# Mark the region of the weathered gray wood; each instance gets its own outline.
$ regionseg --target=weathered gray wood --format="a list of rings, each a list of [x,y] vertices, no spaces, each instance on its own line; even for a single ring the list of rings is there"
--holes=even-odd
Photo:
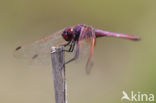
[[[51,57],[53,70],[54,80],[55,96],[56,103],[65,103],[67,102],[66,97],[66,90],[65,75],[65,64],[64,66],[65,61],[64,60],[64,56],[63,47],[52,47],[51,52]]]

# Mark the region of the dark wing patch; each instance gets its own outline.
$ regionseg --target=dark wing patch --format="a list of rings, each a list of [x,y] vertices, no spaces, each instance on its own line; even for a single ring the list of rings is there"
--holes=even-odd
[[[21,49],[21,46],[19,46],[14,50],[18,51],[17,50]]]
[[[38,57],[40,55],[36,54],[31,58],[34,59]]]

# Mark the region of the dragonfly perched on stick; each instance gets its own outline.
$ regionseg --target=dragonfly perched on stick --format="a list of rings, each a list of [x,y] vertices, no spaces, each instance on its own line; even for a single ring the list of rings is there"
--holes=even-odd
[[[93,58],[94,50],[96,42],[96,38],[105,37],[114,37],[127,39],[131,40],[136,41],[140,40],[140,38],[135,36],[123,34],[110,32],[98,29],[94,29],[93,27],[83,24],[81,24],[75,26],[63,29],[53,34],[42,38],[38,40],[33,41],[17,47],[15,51],[15,54],[19,55],[33,59],[33,60],[41,57],[47,54],[49,54],[51,46],[57,45],[61,45],[65,47],[69,46],[69,50],[63,50],[67,52],[71,52],[75,51],[74,57],[67,61],[66,64],[75,60],[79,58],[80,52],[83,51],[81,48],[84,44],[85,43],[89,44],[90,50],[88,60],[86,64],[86,70],[88,74],[93,64]],[[62,38],[63,42],[59,42],[61,41]],[[75,47],[76,45],[76,49]]]

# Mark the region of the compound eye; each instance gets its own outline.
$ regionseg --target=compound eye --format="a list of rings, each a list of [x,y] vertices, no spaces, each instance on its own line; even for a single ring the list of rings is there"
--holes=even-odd
[[[69,36],[73,36],[73,29],[69,28],[71,29],[68,29],[67,33]]]
[[[73,38],[73,30],[70,28],[66,28],[62,34],[63,38],[67,41],[71,41]]]

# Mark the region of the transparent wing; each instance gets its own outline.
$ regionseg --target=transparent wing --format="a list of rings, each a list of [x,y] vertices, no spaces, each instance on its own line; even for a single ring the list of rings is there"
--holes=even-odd
[[[91,69],[93,65],[93,59],[94,49],[96,41],[95,32],[93,28],[91,27],[87,27],[84,29],[84,33],[81,35],[80,36],[80,40],[81,38],[85,39],[86,43],[87,41],[89,45],[85,48],[90,50],[88,51],[89,50],[85,50],[90,54],[88,56],[87,54],[88,58],[86,66],[86,73],[89,74]],[[86,45],[82,44],[84,43],[80,41],[80,49],[82,45],[82,47]],[[82,52],[82,50],[79,51]],[[89,39],[86,39],[87,38]]]
[[[86,69],[86,73],[89,74],[91,69],[93,65],[93,56],[95,44],[95,38],[96,40],[95,35],[95,33],[93,28],[91,27],[85,27],[80,35],[79,40],[79,44],[77,45],[79,49],[79,57],[78,61],[80,59],[85,60],[81,58],[83,58],[87,56],[88,60],[87,59]]]
[[[41,63],[42,64],[47,62],[47,60],[50,61],[50,49],[53,45],[54,46],[58,45],[64,41],[61,35],[64,29],[61,30],[53,34],[42,38],[38,40],[33,41],[20,46],[16,48],[15,53],[14,51],[14,56],[18,58],[19,58],[30,61],[31,62],[37,63]]]
[[[80,49],[78,61],[84,59],[84,58],[88,58],[89,56],[91,46],[89,45],[91,45],[91,41],[89,37],[88,39],[84,40],[83,39],[80,43],[80,48],[79,46]]]
[[[96,41],[95,33],[93,29],[92,31],[92,35],[91,42],[91,47],[89,56],[86,66],[86,73],[89,74],[93,65],[93,58],[94,52]]]

